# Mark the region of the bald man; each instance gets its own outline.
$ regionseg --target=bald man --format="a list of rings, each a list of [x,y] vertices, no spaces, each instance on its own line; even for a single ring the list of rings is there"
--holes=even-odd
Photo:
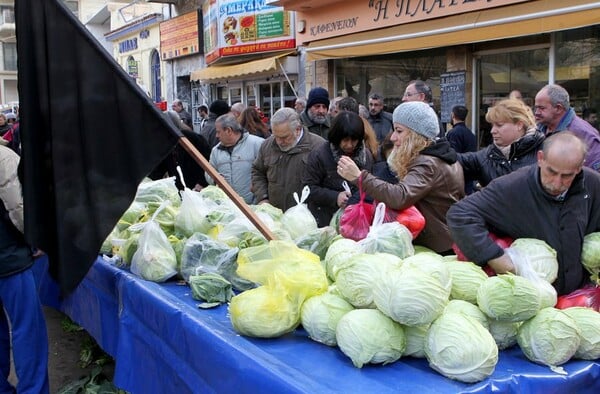
[[[553,284],[559,295],[570,293],[588,283],[590,275],[581,264],[581,252],[584,236],[590,233],[600,231],[600,174],[583,166],[587,151],[587,145],[571,132],[565,131],[546,138],[542,150],[537,153],[537,164],[522,168],[510,174],[497,178],[479,192],[473,194],[453,205],[447,213],[447,222],[452,238],[468,259],[482,266],[487,264],[498,273],[514,272],[514,266],[509,256],[487,236],[490,231],[498,235],[513,238],[535,238],[545,241],[556,251],[559,264],[558,278]]]

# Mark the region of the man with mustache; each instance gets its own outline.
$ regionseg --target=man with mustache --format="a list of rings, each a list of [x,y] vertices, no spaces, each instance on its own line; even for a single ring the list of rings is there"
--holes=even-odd
[[[581,253],[584,235],[600,231],[600,174],[583,166],[587,151],[587,144],[569,130],[554,134],[547,138],[537,156],[537,164],[522,168],[507,175],[494,179],[488,186],[453,205],[447,212],[447,223],[453,240],[468,259],[482,266],[487,264],[497,273],[515,272],[515,267],[509,255],[489,238],[489,232],[512,238],[533,238],[543,240],[556,251],[559,265],[558,277],[553,284],[559,295],[568,294],[589,282],[589,275],[581,263]]]
[[[329,94],[327,90],[321,87],[316,87],[310,90],[305,110],[300,114],[300,118],[304,126],[309,131],[322,137],[327,140],[330,126],[329,105],[330,105]]]

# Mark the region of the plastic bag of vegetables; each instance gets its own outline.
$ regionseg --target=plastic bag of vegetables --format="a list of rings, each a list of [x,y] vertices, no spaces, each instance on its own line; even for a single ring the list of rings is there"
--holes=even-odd
[[[318,228],[316,220],[305,203],[310,193],[310,190],[308,186],[304,186],[300,199],[295,191],[293,195],[297,205],[286,210],[281,219],[282,226],[290,235],[294,240],[302,236],[308,232],[312,231]]]
[[[217,204],[210,200],[202,198],[198,192],[185,188],[182,192],[182,200],[180,209],[175,219],[174,227],[176,233],[188,237],[197,232],[207,233],[213,225],[206,220],[206,216],[217,208]]]
[[[147,280],[158,282],[163,282],[177,274],[177,259],[174,251],[165,234],[156,221],[155,218],[169,201],[167,199],[155,212],[150,221],[133,225],[143,227],[141,234],[138,241],[138,247],[132,259],[131,266],[131,272]]]
[[[553,283],[556,279],[558,274],[558,263],[556,251],[548,245],[545,241],[532,238],[518,238],[504,251],[507,253],[518,253],[520,256],[519,260],[528,266],[524,267],[516,266],[517,274],[523,276],[528,277],[528,279],[533,280],[532,274],[535,273],[540,278],[549,283]],[[519,273],[519,268],[523,268],[523,273]]]
[[[193,275],[189,277],[189,284],[192,291],[192,296],[194,299],[206,301],[198,306],[204,309],[215,307],[221,304],[229,302],[234,295],[231,283],[222,276],[216,273],[205,273],[198,275]]]
[[[157,180],[153,180],[145,179],[138,187],[137,192],[135,197],[135,201],[145,203],[153,202],[154,203],[160,204],[164,201],[170,201],[172,206],[179,206],[181,202],[179,192],[175,184],[175,177],[170,177],[168,178],[164,178]]]
[[[383,223],[385,212],[385,204],[379,203],[375,211],[375,217],[371,226],[369,232],[365,238],[359,241],[360,246],[362,251],[366,253],[388,253],[393,254],[401,258],[405,258],[414,255],[414,248],[412,244],[412,236],[408,229],[403,225],[396,221],[387,223]]]

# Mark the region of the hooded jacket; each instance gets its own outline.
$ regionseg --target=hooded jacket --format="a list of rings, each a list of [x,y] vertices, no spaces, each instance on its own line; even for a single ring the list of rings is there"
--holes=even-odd
[[[326,139],[328,138],[328,133],[331,125],[329,116],[326,117],[326,121],[322,124],[314,123],[309,116],[307,112],[308,108],[300,114],[300,118],[303,125],[309,131]]]
[[[464,181],[462,168],[458,162],[456,153],[445,139],[438,139],[434,144],[426,148],[410,163],[407,174],[395,184],[388,183],[365,171],[361,172],[363,187],[366,193],[378,201],[385,203],[387,207],[398,210],[404,209],[413,205],[422,213],[426,220],[425,228],[414,241],[415,244],[425,246],[439,253],[450,251],[452,244],[445,217],[450,206],[464,197]]]

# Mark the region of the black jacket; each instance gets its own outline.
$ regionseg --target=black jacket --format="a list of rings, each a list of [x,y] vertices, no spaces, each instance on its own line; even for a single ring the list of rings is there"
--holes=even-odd
[[[377,139],[379,143],[383,142],[388,133],[393,130],[393,122],[391,113],[382,110],[379,114],[375,115],[370,114],[367,120],[372,127],[375,132]]]
[[[482,187],[486,186],[494,179],[500,176],[505,175],[517,169],[536,163],[537,159],[537,152],[541,147],[544,140],[544,135],[540,132],[536,132],[532,134],[527,134],[512,144],[508,160],[498,148],[492,144],[476,152],[463,153],[458,155],[459,161],[463,167],[465,179],[465,183],[469,181],[478,181]]]
[[[31,249],[25,241],[24,237],[13,224],[10,219],[7,211],[4,206],[0,201],[0,277],[4,277],[12,275],[28,269],[33,265],[33,261]]]

